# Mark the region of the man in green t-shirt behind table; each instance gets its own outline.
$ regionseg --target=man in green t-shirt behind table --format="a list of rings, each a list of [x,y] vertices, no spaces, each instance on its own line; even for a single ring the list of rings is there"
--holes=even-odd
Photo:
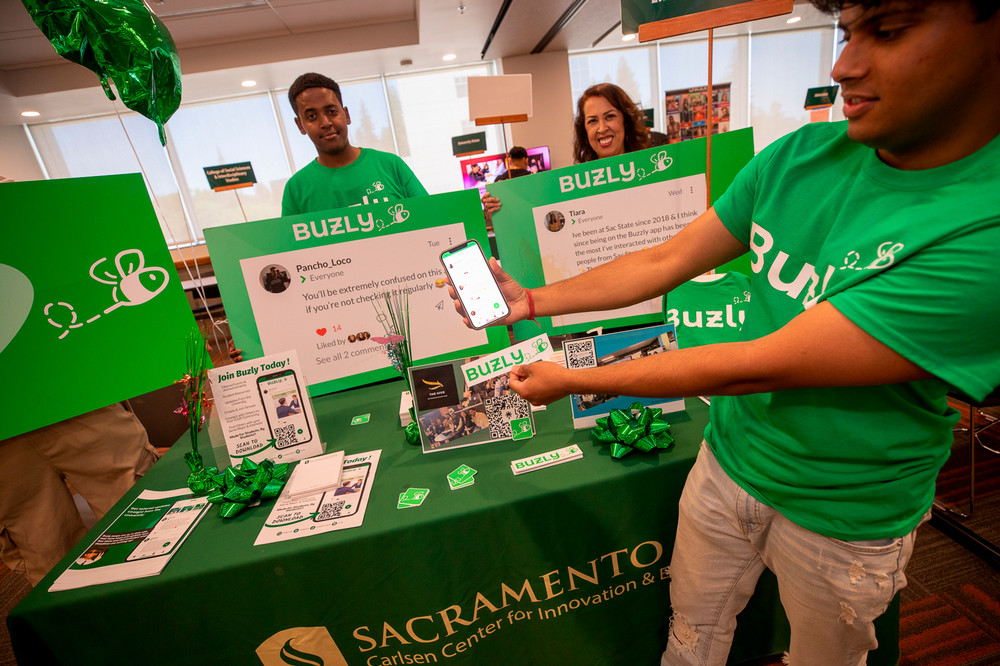
[[[343,104],[339,85],[329,77],[316,73],[307,73],[299,76],[290,87],[288,97],[300,132],[310,138],[317,151],[317,158],[294,174],[286,183],[282,199],[282,216],[286,216],[428,195],[426,190],[403,160],[396,155],[378,150],[351,146],[347,129],[351,122],[349,111]],[[236,363],[243,360],[242,353],[231,340],[229,351],[230,356]]]
[[[351,122],[349,111],[343,104],[339,85],[333,80],[318,73],[307,73],[297,77],[287,93],[295,116],[295,122],[301,133],[309,137],[317,151],[317,158],[294,174],[285,185],[282,201],[282,216],[292,215],[427,195],[426,190],[403,160],[396,155],[372,149],[352,146],[348,136],[348,127]]]
[[[673,614],[662,664],[724,664],[737,620],[765,566],[775,573],[791,629],[790,664],[861,665],[877,644],[873,623],[903,585],[916,530],[932,507],[936,477],[949,452],[958,415],[946,402],[950,386],[981,400],[1000,382],[1000,280],[995,261],[1000,242],[1000,119],[995,102],[1000,85],[1000,14],[997,0],[812,0],[813,4],[838,16],[846,43],[832,76],[842,86],[846,123],[812,123],[770,145],[753,159],[709,210],[665,244],[621,257],[563,282],[528,290],[491,263],[513,312],[504,324],[535,317],[615,308],[650,299],[749,251],[752,297],[738,341],[679,350],[620,364],[574,371],[545,361],[513,369],[509,386],[535,404],[546,404],[574,392],[671,397],[713,395],[705,441],[682,494],[670,571]]]

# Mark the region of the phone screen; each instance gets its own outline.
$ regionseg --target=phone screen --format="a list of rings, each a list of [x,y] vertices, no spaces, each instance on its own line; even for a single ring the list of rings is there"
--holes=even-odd
[[[317,523],[345,517],[355,514],[361,504],[367,489],[371,463],[365,463],[345,466],[342,471],[340,485],[336,490],[326,492],[322,497],[318,508],[313,520]]]
[[[470,240],[442,252],[441,261],[458,297],[474,329],[481,329],[494,321],[508,316],[510,312],[480,247],[476,240]]]
[[[258,388],[272,436],[275,440],[275,448],[279,450],[311,441],[312,436],[303,406],[304,399],[294,370],[289,369],[267,374],[258,378]]]

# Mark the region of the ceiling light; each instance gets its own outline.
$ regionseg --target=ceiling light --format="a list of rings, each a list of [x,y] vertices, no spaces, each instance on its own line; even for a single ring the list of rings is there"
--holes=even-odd
[[[786,23],[789,24],[793,24],[798,22],[802,20],[800,16],[797,16],[787,19]]]
[[[445,55],[441,58],[445,61],[451,61],[456,59],[457,55],[453,53],[449,53]]]
[[[634,33],[630,34],[626,34],[622,36],[622,41],[631,41],[635,39],[637,35]]]
[[[254,80],[245,80],[241,82],[241,86],[246,87],[253,87],[257,85],[257,82]]]
[[[36,117],[40,116],[40,113],[36,111],[24,111],[19,114],[23,117]]]

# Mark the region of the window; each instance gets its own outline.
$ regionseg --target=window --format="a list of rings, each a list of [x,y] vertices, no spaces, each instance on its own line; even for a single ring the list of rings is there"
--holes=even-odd
[[[50,178],[70,178],[143,172],[165,239],[170,246],[193,243],[195,236],[185,218],[177,185],[165,152],[159,141],[156,127],[152,122],[138,114],[129,112],[121,115],[121,121],[116,116],[57,123],[35,125],[28,128]]]
[[[573,111],[575,116],[576,110],[576,102],[586,89],[592,85],[607,82],[613,83],[621,87],[640,108],[654,108],[654,118],[659,116],[660,96],[655,88],[655,52],[652,47],[645,46],[636,48],[622,48],[594,53],[584,58],[573,58],[570,62],[571,83]]]
[[[202,229],[251,220],[280,217],[282,190],[290,174],[287,159],[276,128],[273,107],[268,95],[255,95],[218,102],[183,105],[167,123],[168,146],[177,156],[181,181],[189,198],[189,212],[198,237],[203,237]],[[203,168],[250,161],[257,182],[252,187],[216,192],[211,189]]]
[[[667,43],[660,46],[660,105],[663,105],[663,94],[667,91],[707,86],[708,77],[707,39]],[[746,50],[747,36],[717,38],[713,40],[713,65],[712,84],[730,84],[730,129],[747,127],[746,117],[747,75],[743,54]]]
[[[809,88],[829,84],[831,64],[829,56],[831,49],[824,47],[831,32],[829,29],[779,32],[755,36],[751,39],[751,63],[750,118],[754,131],[755,150],[759,151],[777,139],[809,122],[809,112],[803,109],[806,93]]]
[[[451,137],[482,131],[486,132],[486,154],[492,154],[504,151],[501,125],[493,125],[478,127],[468,117],[467,77],[492,75],[496,72],[492,63],[483,64],[388,77],[386,83],[399,155],[406,161],[429,193],[433,194],[463,189],[462,177],[459,161],[451,152]]]

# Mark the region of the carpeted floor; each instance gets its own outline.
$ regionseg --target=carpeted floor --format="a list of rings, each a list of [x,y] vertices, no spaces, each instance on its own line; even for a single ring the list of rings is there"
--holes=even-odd
[[[1000,572],[943,533],[931,523],[922,527],[907,572],[908,584],[901,594],[900,630],[901,666],[979,666],[1000,665]],[[976,504],[973,516],[961,522],[1000,545],[1000,456],[980,449],[976,455]],[[959,433],[959,440],[938,482],[938,499],[967,509],[968,477],[968,448]],[[6,628],[6,618],[10,610],[26,595],[30,588],[22,576],[11,572],[0,564],[0,666],[16,666]],[[983,436],[986,444],[1000,450],[1000,430],[1000,425]],[[781,665],[780,657],[762,662],[758,666]]]

